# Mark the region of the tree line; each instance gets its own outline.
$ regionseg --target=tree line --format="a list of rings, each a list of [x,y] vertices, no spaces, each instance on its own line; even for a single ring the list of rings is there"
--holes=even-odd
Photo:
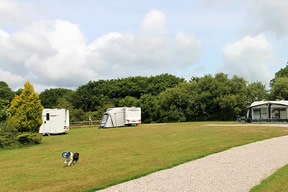
[[[142,113],[142,122],[148,123],[153,122],[173,122],[215,120],[235,120],[237,115],[245,116],[246,109],[253,101],[262,100],[274,100],[279,99],[284,100],[288,100],[288,66],[275,73],[275,77],[270,82],[270,89],[267,89],[263,83],[259,82],[248,83],[248,81],[241,77],[235,75],[231,78],[226,74],[222,73],[218,73],[214,75],[206,75],[202,77],[193,77],[189,80],[168,74],[163,74],[155,76],[145,77],[140,76],[106,80],[91,81],[84,85],[80,86],[75,90],[60,88],[47,89],[40,93],[39,96],[41,103],[44,108],[67,108],[70,112],[70,117],[71,121],[87,121],[91,115],[92,120],[99,120],[107,108],[114,107],[130,106],[141,107]],[[4,120],[8,117],[5,112],[14,96],[20,94],[21,90],[13,92],[5,82],[0,82],[0,120]]]

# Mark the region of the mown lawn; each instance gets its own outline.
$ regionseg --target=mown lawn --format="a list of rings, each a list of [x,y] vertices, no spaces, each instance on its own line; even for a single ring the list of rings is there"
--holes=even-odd
[[[18,149],[4,150],[0,151],[0,191],[91,191],[112,185],[133,178],[139,177],[157,170],[163,169],[233,147],[264,139],[288,134],[288,129],[279,127],[240,127],[207,127],[202,125],[212,123],[210,122],[196,123],[147,124],[134,127],[108,129],[86,128],[77,128],[70,130],[69,134],[44,137],[42,144],[36,146]],[[65,151],[80,152],[80,158],[76,166],[68,167],[64,167],[64,160],[60,155]]]
[[[272,175],[266,179],[262,181],[260,185],[258,185],[253,188],[252,188],[250,192],[287,192],[288,190],[288,183],[287,185],[288,177],[288,165],[285,166],[281,168]]]

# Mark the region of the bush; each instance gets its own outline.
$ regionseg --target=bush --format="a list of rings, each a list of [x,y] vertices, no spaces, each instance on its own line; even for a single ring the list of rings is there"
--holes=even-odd
[[[21,133],[17,132],[17,131],[13,125],[14,125],[13,121],[9,121],[8,123],[0,123],[0,148],[17,148],[29,145],[37,144],[41,143],[42,137],[39,133]]]
[[[26,145],[40,144],[42,139],[42,136],[38,133],[23,133],[17,136],[17,142],[18,140],[21,144]]]
[[[15,135],[10,134],[6,134],[0,133],[0,147],[2,148],[12,146],[17,146],[18,144],[18,142],[14,139]]]
[[[20,145],[20,144],[16,139],[19,133],[14,131],[8,125],[7,127],[7,123],[3,123],[3,121],[0,125],[0,148],[13,147],[11,148],[19,147]]]

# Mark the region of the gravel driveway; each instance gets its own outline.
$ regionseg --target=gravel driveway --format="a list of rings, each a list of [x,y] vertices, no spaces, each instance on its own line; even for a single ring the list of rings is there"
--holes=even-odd
[[[100,191],[103,192],[184,192],[213,192],[247,192],[254,186],[260,183],[264,179],[288,163],[288,136],[282,136],[237,147],[196,160],[168,169],[153,173],[149,175],[117,185],[111,187]]]

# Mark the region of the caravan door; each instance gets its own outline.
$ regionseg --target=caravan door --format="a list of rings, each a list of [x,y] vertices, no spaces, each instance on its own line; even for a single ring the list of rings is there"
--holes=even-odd
[[[47,112],[43,114],[42,115],[43,123],[40,128],[40,131],[38,131],[42,134],[49,134],[51,130],[51,123],[50,114],[51,113]]]
[[[114,113],[115,125],[115,127],[119,127],[124,126],[125,121],[124,120],[124,112],[120,111],[122,112],[118,112]]]

